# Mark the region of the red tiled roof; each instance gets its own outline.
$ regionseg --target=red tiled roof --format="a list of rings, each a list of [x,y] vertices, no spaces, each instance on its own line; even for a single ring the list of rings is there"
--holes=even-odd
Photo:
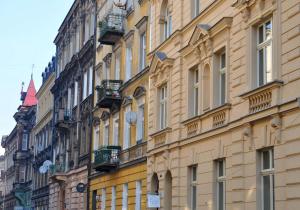
[[[36,91],[33,79],[31,79],[27,90],[26,96],[22,105],[23,106],[33,106],[37,104],[36,93]]]

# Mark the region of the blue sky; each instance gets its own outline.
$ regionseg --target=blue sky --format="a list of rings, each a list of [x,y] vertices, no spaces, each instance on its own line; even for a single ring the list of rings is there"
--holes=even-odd
[[[9,134],[15,124],[13,116],[20,104],[20,93],[22,80],[25,82],[25,91],[26,91],[30,78],[32,70],[32,64],[34,64],[33,75],[37,91],[40,86],[42,81],[41,74],[47,64],[55,53],[55,46],[53,42],[59,27],[72,4],[74,0],[1,0],[0,5],[0,24],[1,28],[0,33],[0,98],[0,136]],[[0,154],[3,154],[3,149],[0,148]]]

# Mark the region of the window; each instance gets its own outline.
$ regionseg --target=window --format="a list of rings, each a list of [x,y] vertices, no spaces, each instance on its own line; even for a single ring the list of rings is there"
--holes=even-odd
[[[83,83],[83,89],[82,98],[83,96],[82,100],[84,100],[87,96],[87,82],[88,76],[87,71],[84,72]]]
[[[136,133],[137,140],[136,138],[137,143],[142,141],[144,136],[144,113],[145,109],[144,107],[144,103],[140,103],[138,106],[137,121],[137,130],[136,128],[137,134]]]
[[[67,110],[68,108],[67,112],[71,111],[71,88],[68,88],[67,102]]]
[[[198,69],[194,69],[190,71],[190,85],[191,83],[190,91],[191,89],[190,98],[190,110],[191,116],[195,116],[198,115],[199,105],[199,71]]]
[[[261,195],[262,203],[261,201],[262,209],[263,210],[274,210],[274,160],[274,156],[273,149],[265,149],[267,150],[262,150],[260,153],[260,167],[261,165],[260,171]]]
[[[106,120],[104,124],[103,140],[103,145],[105,146],[109,145],[109,120]]]
[[[28,149],[28,133],[23,133],[22,142],[22,150],[25,151]]]
[[[216,181],[217,183],[216,188],[217,186],[217,209],[220,210],[225,210],[226,204],[225,206],[226,200],[226,196],[225,198],[226,192],[225,183],[226,177],[225,173],[226,169],[225,164],[225,160],[223,159],[216,161],[217,175]]]
[[[169,9],[170,8],[167,8],[165,13],[164,26],[164,40],[165,40],[171,35],[172,31],[172,18],[171,13]]]
[[[120,79],[120,55],[116,55],[115,64],[115,79],[118,80]]]
[[[113,145],[119,145],[119,118],[118,114],[116,114],[113,119]]]
[[[89,70],[89,87],[88,94],[91,95],[93,91],[93,67],[90,67]]]
[[[73,107],[77,106],[77,99],[78,95],[77,97],[78,93],[78,83],[76,80],[74,87],[74,102]]]
[[[219,55],[219,62],[220,66],[219,73],[219,105],[221,105],[225,104],[226,100],[226,54],[227,53],[223,52]]]
[[[139,179],[139,181],[136,181],[136,193],[135,206],[135,210],[141,210],[141,204],[142,188],[142,183]]]
[[[26,171],[26,167],[24,166],[20,166],[19,171],[19,181],[20,183],[24,183],[25,181]]]
[[[122,200],[122,210],[127,210],[128,206],[128,184],[126,183],[127,184],[123,184]]]
[[[115,210],[116,208],[116,187],[114,186],[113,185],[112,190],[111,205],[111,210]]]
[[[106,206],[106,189],[104,188],[102,189],[101,198],[101,210],[105,210]]]
[[[125,77],[125,81],[128,81],[131,77],[132,61],[132,48],[131,46],[127,46],[126,49],[126,68]]]
[[[192,17],[192,18],[196,18],[194,17],[198,16],[200,9],[200,0],[190,0],[192,1],[191,3],[191,7],[192,13],[191,11]]]
[[[159,127],[160,129],[164,129],[166,127],[167,123],[167,85],[165,85],[161,87],[159,91]]]
[[[190,197],[189,195],[190,201],[189,200],[190,205],[190,209],[192,210],[196,210],[197,208],[197,166],[191,166],[190,168],[189,166],[190,182],[190,193],[189,191]]]
[[[132,110],[131,109],[130,105],[126,107],[124,113],[124,136],[123,145],[123,149],[126,149],[130,147],[130,140],[131,136],[130,127],[129,121],[128,123],[126,119],[127,113],[128,113]]]
[[[145,32],[141,34],[140,37],[140,71],[144,69],[146,65],[146,32]]]
[[[99,146],[99,126],[98,126],[94,128],[94,143],[93,141],[94,145],[93,147],[95,151],[96,150],[97,150]]]
[[[93,190],[92,199],[92,210],[96,210],[97,206],[97,199],[96,201],[97,195],[97,190]]]
[[[272,29],[272,22],[273,21],[269,20],[258,26],[257,31],[257,82],[257,86],[261,86],[267,83],[272,81]]]

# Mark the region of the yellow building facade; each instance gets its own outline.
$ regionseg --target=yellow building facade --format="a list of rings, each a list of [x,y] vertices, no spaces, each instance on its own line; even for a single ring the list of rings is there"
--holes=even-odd
[[[160,201],[160,209],[177,210],[205,210],[244,209],[251,210],[298,209],[300,202],[298,194],[299,188],[299,160],[300,156],[299,141],[300,116],[299,101],[300,74],[299,27],[300,13],[298,0],[283,1],[279,0],[188,0],[152,0],[150,6],[151,53],[149,92],[149,136],[147,154],[147,192],[158,193]]]
[[[146,209],[146,160],[148,129],[148,111],[149,69],[147,57],[149,42],[148,18],[149,8],[148,1],[128,1],[126,7],[119,7],[111,1],[97,1],[97,38],[98,42],[96,52],[96,65],[94,75],[94,86],[95,90],[94,99],[93,130],[93,138],[91,160],[92,160],[89,178],[89,209]]]

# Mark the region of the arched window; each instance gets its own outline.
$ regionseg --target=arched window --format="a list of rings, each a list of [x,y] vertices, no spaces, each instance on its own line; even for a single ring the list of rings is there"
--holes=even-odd
[[[168,170],[165,176],[165,185],[164,190],[165,188],[164,199],[164,209],[167,210],[171,210],[172,208],[172,176],[170,171]]]
[[[160,20],[161,28],[161,40],[162,42],[168,38],[171,35],[172,31],[172,17],[171,12],[168,6],[168,1],[166,0],[164,0],[161,6],[161,16]]]
[[[151,192],[154,193],[158,194],[159,188],[159,182],[157,173],[154,173],[151,180]]]

